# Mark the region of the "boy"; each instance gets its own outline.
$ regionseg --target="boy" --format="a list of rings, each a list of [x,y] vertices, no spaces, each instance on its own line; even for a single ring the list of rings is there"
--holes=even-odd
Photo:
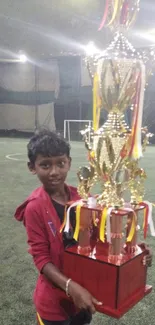
[[[64,215],[65,204],[69,201],[78,200],[79,196],[76,188],[66,185],[65,182],[71,164],[70,151],[70,147],[68,143],[58,135],[52,132],[44,131],[32,137],[28,145],[28,156],[29,160],[28,167],[32,173],[37,175],[43,186],[35,190],[22,205],[17,208],[15,216],[17,220],[22,221],[25,225],[28,237],[28,243],[30,247],[29,251],[33,257],[34,262],[40,274],[36,287],[34,295],[34,302],[36,307],[39,325],[79,325],[90,322],[91,316],[95,311],[95,305],[100,304],[89,292],[73,281],[69,279],[62,273],[63,267],[63,258],[64,246],[69,245],[69,239],[65,237],[63,238],[59,231]],[[144,261],[145,265],[151,263],[151,257],[150,252]],[[72,300],[62,300],[62,294],[63,290]],[[74,306],[80,311],[76,316],[72,317],[75,313]]]
[[[71,164],[70,151],[70,146],[64,139],[52,132],[44,131],[32,137],[28,145],[28,159],[29,157],[28,167],[32,174],[37,175],[43,186],[35,190],[22,205],[17,208],[15,215],[16,219],[23,222],[26,228],[28,237],[29,251],[33,257],[34,262],[40,274],[36,287],[34,295],[34,302],[36,307],[39,325],[67,325],[71,323],[80,325],[90,321],[91,317],[90,315],[95,312],[95,305],[99,303],[89,292],[73,281],[69,279],[62,273],[63,267],[63,257],[64,247],[63,242],[67,245],[69,240],[66,238],[63,239],[59,231],[64,215],[64,209],[67,202],[71,200],[79,200],[76,188],[66,185],[65,182]],[[70,296],[71,300],[65,299],[65,306],[62,306],[62,291],[66,292],[67,295]],[[74,306],[79,310],[83,311],[71,320],[71,316],[75,313]]]

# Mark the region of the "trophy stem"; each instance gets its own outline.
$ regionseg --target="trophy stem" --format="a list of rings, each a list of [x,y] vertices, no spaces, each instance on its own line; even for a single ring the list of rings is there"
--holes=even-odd
[[[112,215],[111,218],[111,239],[110,252],[109,257],[112,256],[119,256],[121,254],[122,248],[122,216],[118,215]]]

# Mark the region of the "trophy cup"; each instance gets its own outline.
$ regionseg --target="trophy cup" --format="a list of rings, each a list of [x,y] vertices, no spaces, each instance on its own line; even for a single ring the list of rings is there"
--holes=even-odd
[[[97,310],[115,318],[119,318],[143,298],[147,294],[151,292],[153,287],[146,285],[147,268],[142,265],[143,258],[146,254],[145,248],[138,243],[138,222],[140,211],[144,211],[144,237],[146,238],[148,223],[148,209],[143,201],[144,195],[144,181],[146,177],[144,170],[139,167],[139,160],[149,140],[150,135],[146,129],[142,129],[142,124],[144,93],[146,81],[146,70],[141,56],[132,46],[121,32],[117,32],[113,41],[106,50],[92,58],[87,58],[87,65],[93,81],[93,128],[91,132],[91,142],[89,135],[90,130],[87,128],[81,132],[88,152],[89,166],[81,167],[78,173],[79,182],[78,191],[82,200],[77,210],[76,217],[77,224],[74,237],[79,244],[66,250],[64,264],[64,272],[91,292],[99,301],[103,302],[103,306],[97,306]],[[118,23],[118,18],[128,26],[133,17],[133,9],[131,15],[127,15],[128,0],[121,0],[119,6],[110,7],[109,15],[114,10],[110,22]],[[94,197],[89,196],[91,189],[95,183],[101,183],[102,192]],[[107,110],[107,121],[100,127],[100,113],[101,109]],[[132,122],[130,126],[125,122],[125,114],[127,110],[132,108]],[[130,200],[126,203],[124,195],[127,190],[130,195]],[[139,1],[132,1],[136,4],[134,8],[138,8]],[[122,16],[125,11],[126,15]]]

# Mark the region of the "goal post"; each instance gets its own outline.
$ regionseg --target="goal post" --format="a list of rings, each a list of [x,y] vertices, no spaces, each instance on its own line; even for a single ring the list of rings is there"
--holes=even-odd
[[[92,120],[64,120],[64,138],[66,139],[68,138],[69,143],[71,140],[71,134],[70,127],[70,123],[77,123],[84,124],[83,129],[84,129],[86,125],[88,126],[91,131],[92,124]],[[89,141],[90,139],[90,133],[89,135]]]

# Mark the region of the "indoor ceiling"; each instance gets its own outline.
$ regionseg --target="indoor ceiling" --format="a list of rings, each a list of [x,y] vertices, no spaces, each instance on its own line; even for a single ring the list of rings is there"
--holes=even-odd
[[[88,43],[91,40],[104,47],[111,40],[112,34],[106,28],[101,32],[97,31],[103,12],[104,0],[1,0],[0,9],[0,42],[1,56],[6,57],[12,55],[20,50],[24,51],[31,56],[38,57],[42,56],[49,57],[52,55],[59,55],[61,52],[80,53],[83,45]],[[138,15],[136,23],[132,29],[128,34],[129,38],[136,47],[146,47],[155,43],[155,0],[140,0],[140,11]]]

